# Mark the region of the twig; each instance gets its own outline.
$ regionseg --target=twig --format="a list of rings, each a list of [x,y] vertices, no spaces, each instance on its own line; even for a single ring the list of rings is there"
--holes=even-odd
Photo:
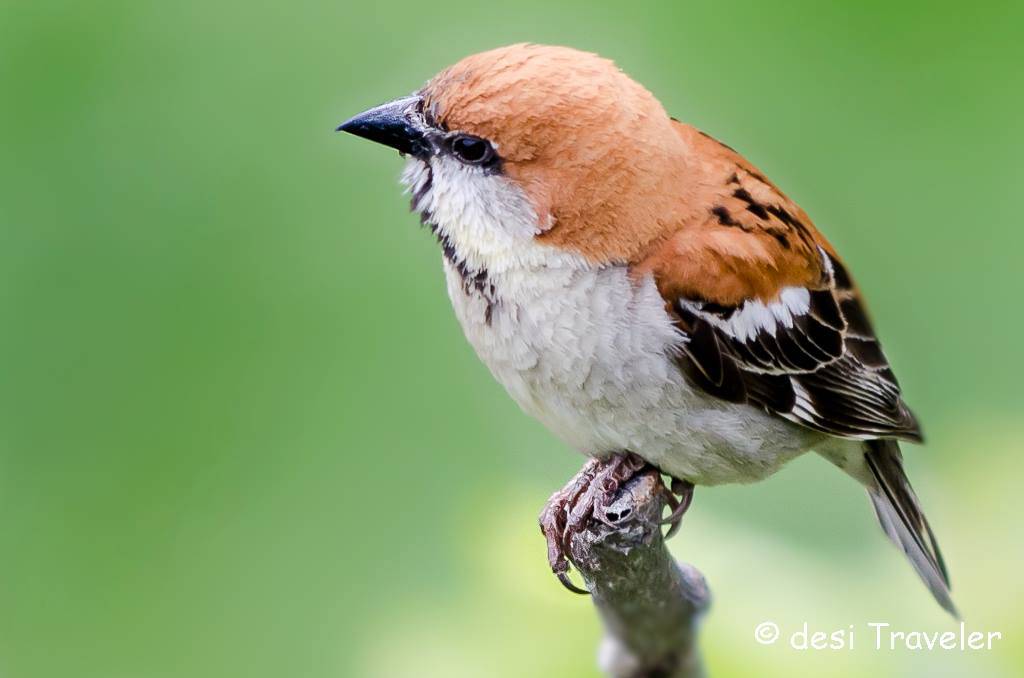
[[[605,513],[612,526],[592,518],[586,529],[572,536],[570,559],[585,581],[604,624],[606,634],[599,652],[600,668],[613,678],[691,678],[704,675],[697,643],[698,623],[710,604],[710,593],[702,574],[692,566],[675,562],[665,545],[660,522],[665,500],[657,472],[652,469],[636,476],[622,487]]]

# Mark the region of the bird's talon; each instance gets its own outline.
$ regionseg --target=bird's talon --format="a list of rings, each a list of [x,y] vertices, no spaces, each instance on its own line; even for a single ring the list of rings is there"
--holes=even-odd
[[[557,578],[565,588],[574,593],[582,595],[590,595],[590,591],[579,587],[573,583],[569,577],[567,572],[555,572]]]
[[[678,532],[683,517],[692,502],[694,487],[692,483],[673,478],[671,482],[671,491],[668,496],[668,503],[672,512],[666,517],[659,524],[671,526],[664,536],[666,540]],[[674,495],[680,495],[677,501]]]
[[[557,578],[568,590],[582,594],[590,593],[572,583],[568,576],[569,562],[567,554],[571,553],[572,537],[583,531],[591,519],[612,527],[618,524],[607,515],[609,507],[620,487],[642,469],[646,467],[646,462],[632,454],[620,454],[604,460],[593,459],[561,490],[552,495],[540,517],[541,530],[547,541],[549,563]],[[616,515],[616,521],[625,516]]]

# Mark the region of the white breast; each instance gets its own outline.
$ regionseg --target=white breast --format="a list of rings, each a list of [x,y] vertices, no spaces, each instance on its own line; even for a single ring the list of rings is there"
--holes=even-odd
[[[465,200],[464,177],[455,179],[442,173],[458,170],[436,162],[429,191],[421,192],[422,209],[429,211],[441,237],[457,252],[459,266],[447,257],[444,264],[449,296],[468,340],[496,378],[523,409],[578,451],[595,457],[629,449],[673,475],[701,484],[753,481],[766,476],[809,447],[815,436],[785,421],[748,406],[724,403],[690,387],[673,361],[681,342],[687,340],[673,325],[651,277],[632,281],[625,266],[594,267],[581,257],[557,250],[534,240],[536,218],[508,183],[485,189],[501,192],[504,219],[494,217],[495,211],[476,208],[485,198]],[[405,178],[415,190],[426,178],[418,162]],[[477,195],[487,195],[477,182]],[[486,179],[504,183],[501,176]]]

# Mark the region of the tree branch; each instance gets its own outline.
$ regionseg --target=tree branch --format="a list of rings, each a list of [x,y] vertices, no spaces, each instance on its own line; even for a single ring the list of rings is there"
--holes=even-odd
[[[710,593],[702,574],[692,566],[675,562],[665,545],[660,522],[665,501],[658,472],[652,469],[636,475],[620,489],[605,514],[613,526],[592,518],[586,528],[572,536],[570,559],[585,580],[604,625],[606,634],[599,652],[599,662],[603,671],[615,678],[692,678],[704,675],[697,643],[699,621],[710,604]]]

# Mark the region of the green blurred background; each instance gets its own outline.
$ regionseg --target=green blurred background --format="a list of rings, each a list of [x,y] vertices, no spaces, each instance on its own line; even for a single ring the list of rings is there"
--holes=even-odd
[[[762,485],[701,490],[673,550],[705,571],[716,597],[701,640],[712,676],[787,676],[798,670],[847,675],[1014,676],[1024,671],[1020,526],[1024,464],[1021,351],[1024,7],[1020,2],[627,2],[414,2],[0,1],[0,663],[3,678],[593,676],[600,628],[588,600],[565,593],[549,574],[534,518],[545,500],[582,462],[515,407],[472,354],[447,304],[436,246],[408,212],[395,180],[402,164],[393,152],[330,131],[344,117],[416,88],[437,70],[469,53],[517,41],[560,43],[603,53],[655,92],[671,112],[739,148],[798,200],[845,255],[868,296],[887,349],[930,438],[927,447],[907,450],[909,470],[950,562],[956,599],[971,627],[1004,634],[991,653],[872,651],[864,623],[884,620],[905,631],[953,627],[878,529],[862,491],[818,458],[806,457]],[[827,630],[857,626],[853,652],[804,652],[755,644],[752,629],[763,620]]]

